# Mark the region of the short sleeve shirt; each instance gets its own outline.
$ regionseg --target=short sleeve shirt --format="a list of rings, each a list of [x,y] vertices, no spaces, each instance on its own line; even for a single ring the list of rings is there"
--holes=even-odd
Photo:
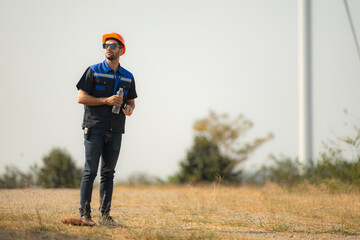
[[[137,94],[135,86],[135,81],[132,73],[120,66],[116,72],[111,69],[105,60],[101,63],[89,66],[79,81],[76,86],[78,90],[80,89],[95,97],[109,97],[115,94],[120,87],[124,89],[123,103],[124,101],[122,108],[128,99],[129,100],[137,98]],[[82,128],[92,128],[114,132],[123,133],[125,132],[125,121],[126,117],[122,111],[118,114],[112,113],[112,106],[105,105],[97,106],[90,106],[84,105],[85,110],[83,119]]]

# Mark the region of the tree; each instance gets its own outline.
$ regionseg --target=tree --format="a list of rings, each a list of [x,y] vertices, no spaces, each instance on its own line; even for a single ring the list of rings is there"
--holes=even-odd
[[[248,159],[249,155],[257,149],[261,145],[274,137],[270,132],[266,137],[256,139],[250,143],[242,143],[239,139],[245,135],[253,126],[252,122],[246,119],[241,114],[232,121],[226,114],[218,115],[211,111],[208,117],[195,122],[194,127],[195,135],[193,145],[187,153],[186,157],[180,164],[180,172],[173,177],[172,180],[181,183],[189,181],[193,182],[214,181],[218,179],[230,182],[237,182],[241,181],[241,176],[242,170],[238,168],[240,163]]]
[[[75,163],[70,155],[64,150],[57,148],[53,148],[49,154],[43,157],[43,166],[38,170],[37,177],[37,182],[38,184],[48,188],[73,187],[79,187],[82,173],[81,169],[76,167]]]
[[[6,189],[15,188],[22,188],[27,187],[33,185],[34,181],[34,176],[30,173],[24,173],[21,171],[15,166],[5,166],[5,173],[1,176],[0,177],[0,188],[8,188]]]

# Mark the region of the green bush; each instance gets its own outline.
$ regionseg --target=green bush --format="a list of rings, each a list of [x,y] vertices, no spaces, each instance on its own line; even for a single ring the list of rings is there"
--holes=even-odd
[[[53,148],[48,155],[44,156],[42,160],[43,164],[40,168],[35,164],[34,166],[30,167],[30,171],[27,173],[22,172],[15,166],[6,166],[4,174],[0,176],[0,188],[20,188],[40,186],[48,188],[73,187],[79,187],[81,179],[82,173],[82,169],[76,167],[75,163],[70,155],[64,150],[57,148]]]
[[[232,166],[236,165],[237,161],[228,157],[221,155],[218,146],[204,137],[199,136],[194,138],[194,144],[191,149],[187,153],[186,160],[181,162],[180,165],[181,170],[176,177],[178,182],[182,183],[187,182],[197,183],[198,182],[212,182],[216,180],[220,177],[225,181],[237,181],[237,177],[240,172],[234,172]]]
[[[269,166],[263,166],[260,171],[257,172],[254,178],[256,178],[255,182],[265,183],[266,181],[275,182],[284,185],[292,186],[301,182],[306,178],[304,175],[299,174],[300,163],[297,159],[293,159],[286,157],[282,155],[278,158],[271,154],[270,158],[273,164]]]
[[[297,170],[299,169],[300,165],[297,159],[292,159],[287,157],[281,156],[278,158],[271,156],[273,164],[269,166],[263,166],[261,170],[256,174],[256,178],[263,182],[270,181],[289,186],[301,183],[305,181],[319,185],[325,185],[334,190],[339,190],[345,186],[351,186],[351,188],[360,188],[360,128],[354,125],[354,134],[351,136],[337,138],[335,141],[330,140],[324,143],[324,151],[320,154],[320,158],[318,160],[311,162],[310,167],[306,169],[304,174],[300,175]]]
[[[64,187],[68,188],[72,188],[80,186],[80,184],[82,173],[82,169],[76,167],[75,163],[70,155],[64,150],[57,148],[53,148],[49,154],[43,157],[43,166],[39,170],[37,174],[37,184],[47,188],[60,188]]]
[[[164,184],[164,181],[159,178],[148,174],[149,173],[141,172],[135,172],[137,173],[132,173],[127,179],[126,181],[121,181],[116,184],[122,185],[139,186],[157,185],[161,185]]]
[[[15,166],[5,166],[5,173],[1,176],[0,177],[0,188],[5,188],[9,189],[14,188],[23,188],[31,186],[34,184],[34,175],[30,173],[24,173],[21,171]]]
[[[180,171],[175,175],[169,178],[169,182],[178,183],[192,182],[193,183],[218,181],[220,179],[224,182],[229,182],[236,183],[242,181],[242,171],[239,167],[239,164],[248,159],[248,156],[264,143],[273,138],[272,133],[262,138],[258,138],[251,142],[245,143],[239,140],[253,127],[253,123],[240,115],[234,119],[230,119],[226,114],[222,115],[218,115],[211,111],[209,116],[195,122],[194,127],[195,134],[192,147],[187,153],[186,158],[180,162]]]

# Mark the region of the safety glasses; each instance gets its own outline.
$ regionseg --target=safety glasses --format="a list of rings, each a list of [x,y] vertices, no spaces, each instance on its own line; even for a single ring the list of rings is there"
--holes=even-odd
[[[103,44],[103,48],[106,49],[109,47],[113,50],[115,50],[117,47],[118,45],[120,48],[120,45],[115,43],[108,44],[104,43],[106,44]]]

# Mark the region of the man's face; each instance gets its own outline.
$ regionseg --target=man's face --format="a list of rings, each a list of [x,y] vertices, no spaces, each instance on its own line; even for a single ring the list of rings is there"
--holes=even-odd
[[[105,57],[110,60],[114,60],[118,58],[122,53],[123,52],[123,48],[120,48],[117,41],[115,40],[110,39],[105,42],[105,44],[115,44],[118,46],[114,49],[110,49],[112,48],[110,46],[105,49]]]

